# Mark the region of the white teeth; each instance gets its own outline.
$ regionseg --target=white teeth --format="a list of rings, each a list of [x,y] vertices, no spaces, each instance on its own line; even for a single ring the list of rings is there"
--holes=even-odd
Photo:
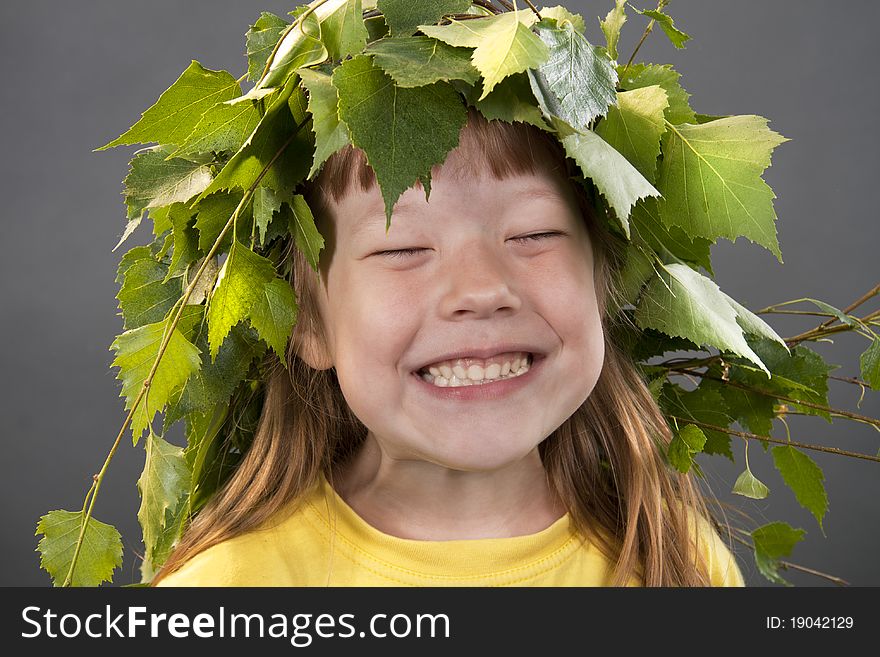
[[[513,362],[506,362],[502,365],[494,362],[485,369],[477,365],[471,365],[466,371],[460,364],[450,368],[445,365],[437,367],[431,367],[428,372],[423,372],[419,375],[427,382],[439,387],[458,387],[474,385],[483,385],[492,383],[496,381],[517,377],[529,371],[531,363],[531,355],[524,358],[515,358]],[[446,376],[444,370],[448,370],[450,376]]]

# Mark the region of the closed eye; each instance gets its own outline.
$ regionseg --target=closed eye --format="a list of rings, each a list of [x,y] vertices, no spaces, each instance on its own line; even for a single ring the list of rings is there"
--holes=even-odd
[[[414,255],[427,249],[420,247],[416,247],[414,248],[409,248],[393,250],[388,250],[376,252],[375,255],[380,255],[392,258],[402,258],[408,256]]]
[[[543,240],[550,237],[563,236],[566,234],[560,231],[546,231],[543,232],[512,238],[513,241],[517,241],[521,243],[526,243]]]

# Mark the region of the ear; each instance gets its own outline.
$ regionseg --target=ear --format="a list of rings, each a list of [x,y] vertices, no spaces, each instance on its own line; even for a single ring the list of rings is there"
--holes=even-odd
[[[296,355],[314,369],[319,370],[327,370],[334,366],[333,359],[322,336],[318,335],[312,326],[295,326],[291,341],[291,347]]]

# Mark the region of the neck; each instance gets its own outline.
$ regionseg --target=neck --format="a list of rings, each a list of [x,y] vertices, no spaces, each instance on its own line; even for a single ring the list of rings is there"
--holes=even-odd
[[[349,463],[333,475],[333,488],[359,516],[379,531],[397,537],[418,540],[446,540],[511,537],[536,533],[548,527],[565,514],[565,507],[550,488],[537,448],[521,459],[498,469],[483,471],[454,470],[428,461],[393,458],[383,451],[370,433],[364,444]]]

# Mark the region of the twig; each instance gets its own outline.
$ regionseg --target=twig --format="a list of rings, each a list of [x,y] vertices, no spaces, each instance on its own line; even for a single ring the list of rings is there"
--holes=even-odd
[[[843,579],[823,572],[787,561],[779,560],[778,562],[780,566],[786,569],[792,569],[797,570],[823,578],[841,586],[847,586],[851,584]],[[752,549],[754,546],[742,538],[734,535],[733,539],[739,543]],[[736,531],[746,535],[751,535],[748,531],[737,528],[732,528]]]
[[[842,311],[845,316],[856,308],[880,293],[880,283],[872,288]],[[801,334],[787,340],[796,344],[808,338],[804,337],[816,332],[820,332],[829,327],[838,318],[834,317],[825,321],[814,329]],[[877,316],[877,313],[873,313],[867,317]],[[862,318],[863,322],[868,318]]]
[[[796,399],[775,393],[744,385],[705,373],[698,372],[685,368],[670,368],[670,371],[693,375],[703,378],[721,382],[728,386],[744,390],[768,397],[835,414],[872,425],[880,428],[880,419],[872,418],[847,411]]]
[[[801,443],[793,441],[774,438],[767,436],[761,436],[753,433],[737,431],[732,429],[698,421],[691,418],[687,418],[675,416],[669,416],[670,418],[711,430],[720,432],[748,439],[759,440],[788,446],[792,446],[817,451],[852,457],[876,462],[880,462],[880,456],[874,456],[843,450],[837,448]]]
[[[542,18],[539,12],[532,2],[530,1],[532,0],[524,0],[525,2],[529,7],[535,14],[537,16],[538,20],[542,20]]]
[[[117,436],[99,473],[94,477],[92,486],[87,494],[88,509],[84,515],[71,564],[62,586],[67,587],[71,583],[82,545],[87,525],[91,517],[93,508],[105,474],[131,421],[142,399],[149,389],[153,378],[183,313],[186,304],[204,272],[219,249],[224,236],[234,224],[239,214],[252,197],[255,190],[263,178],[307,121],[299,124],[266,165],[246,192],[224,227],[195,275],[180,300],[176,314],[164,334],[155,360]]]
[[[473,4],[484,8],[490,11],[494,14],[502,13],[500,9],[492,4],[490,0],[473,0]]]

